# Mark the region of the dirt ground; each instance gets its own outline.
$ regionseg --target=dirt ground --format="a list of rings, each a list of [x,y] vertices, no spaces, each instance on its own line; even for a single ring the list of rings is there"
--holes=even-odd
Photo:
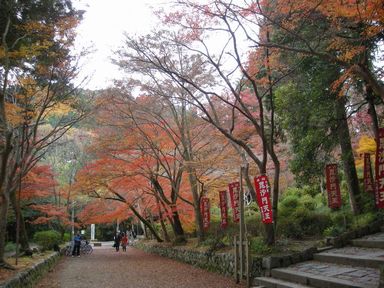
[[[210,287],[211,288],[237,288],[246,287],[243,285],[235,284],[233,278],[225,277],[215,273],[206,271],[189,265],[155,255],[149,254],[129,246],[126,253],[122,251],[116,252],[110,245],[102,247],[95,247],[94,252],[90,255],[78,257],[66,257],[60,260],[59,264],[40,281],[35,287],[40,288],[107,288],[118,287],[125,288],[158,288],[162,287],[171,288],[177,287],[196,288]]]

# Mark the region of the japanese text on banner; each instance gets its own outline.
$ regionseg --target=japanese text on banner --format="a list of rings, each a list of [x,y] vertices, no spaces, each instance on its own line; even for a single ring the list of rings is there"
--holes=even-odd
[[[201,199],[202,203],[202,207],[203,223],[203,227],[204,229],[208,229],[210,225],[210,207],[209,198],[205,197],[204,197]]]
[[[371,158],[369,153],[364,153],[364,190],[367,192],[374,192],[374,184],[375,186],[373,179],[371,163]]]
[[[379,128],[378,138],[376,142],[377,146],[376,153],[376,161],[375,165],[376,179],[376,184],[377,188],[375,191],[375,197],[376,207],[379,208],[384,208],[384,128]]]
[[[220,191],[219,194],[220,198],[220,202],[221,220],[221,228],[224,229],[227,227],[228,223],[228,216],[227,195],[227,191]]]
[[[326,185],[328,197],[328,206],[333,209],[336,209],[341,207],[341,198],[339,182],[338,173],[338,169],[337,164],[329,164],[327,165],[326,166]]]
[[[232,211],[233,211],[233,221],[237,223],[240,219],[240,215],[239,198],[240,183],[238,182],[234,182],[229,184],[229,188]]]
[[[257,201],[261,214],[262,218],[262,222],[268,224],[273,223],[273,217],[270,200],[270,189],[269,185],[268,178],[265,174],[254,178],[255,186],[256,191]]]

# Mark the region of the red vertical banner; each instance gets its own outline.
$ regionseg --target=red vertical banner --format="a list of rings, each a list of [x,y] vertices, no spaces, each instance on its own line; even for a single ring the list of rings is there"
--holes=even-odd
[[[234,182],[229,184],[229,189],[231,204],[232,209],[233,213],[233,220],[235,223],[239,222],[240,218],[239,196],[240,184],[239,182],[238,182]]]
[[[209,228],[210,224],[210,207],[209,198],[205,197],[202,197],[201,200],[201,204],[203,220],[203,229],[207,230]]]
[[[371,163],[371,158],[369,153],[364,153],[364,190],[371,193],[375,191],[374,186],[375,185],[373,179]]]
[[[377,146],[376,153],[375,171],[376,177],[376,185],[377,189],[375,191],[375,197],[376,207],[379,208],[384,208],[384,128],[380,128],[379,131],[378,135],[378,139],[376,141]]]
[[[268,178],[266,175],[260,175],[262,176],[255,177],[254,180],[256,192],[257,199],[257,203],[259,207],[262,218],[262,222],[268,224],[273,223],[273,215],[271,207],[270,196],[270,188]]]
[[[219,192],[220,202],[221,220],[221,228],[224,229],[227,227],[228,223],[228,215],[227,196],[227,191],[221,191]]]
[[[341,207],[341,196],[339,182],[338,173],[338,169],[337,164],[329,164],[327,165],[326,166],[326,186],[328,197],[328,206],[332,209],[336,209]]]

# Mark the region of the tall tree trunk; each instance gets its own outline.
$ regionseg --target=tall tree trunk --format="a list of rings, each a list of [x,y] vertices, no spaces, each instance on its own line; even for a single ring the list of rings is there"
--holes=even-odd
[[[184,232],[180,219],[179,215],[177,211],[178,210],[173,210],[172,213],[172,217],[174,225],[175,232],[176,242],[185,242],[186,240]]]
[[[7,218],[9,202],[9,195],[7,195],[3,190],[0,196],[0,267],[3,267],[8,265],[5,261],[4,255],[5,251],[5,238],[6,234]]]
[[[202,219],[201,215],[200,204],[200,199],[198,185],[199,185],[195,175],[195,171],[193,169],[189,168],[188,169],[188,175],[193,199],[195,220],[196,230],[198,241],[198,243],[201,243],[204,239],[204,232]]]
[[[368,103],[368,112],[371,118],[372,122],[372,128],[374,132],[375,138],[376,139],[378,139],[379,124],[374,102],[375,96],[372,89],[369,85],[366,85],[366,99]]]
[[[20,242],[21,248],[22,251],[26,251],[30,252],[31,250],[29,245],[27,232],[26,230],[24,218],[22,214],[22,212],[17,202],[16,192],[17,191],[13,189],[10,193],[10,201],[12,205],[15,215],[19,215]]]
[[[146,219],[142,217],[138,211],[137,211],[133,205],[127,203],[129,208],[130,208],[133,213],[135,214],[144,225],[146,227],[149,229],[158,242],[163,242],[163,241],[160,237],[157,232],[154,228]]]
[[[272,153],[270,153],[270,155],[274,164],[274,178],[272,196],[272,208],[273,216],[274,230],[276,230],[277,223],[278,209],[279,189],[280,167],[280,163],[274,151],[272,149]]]
[[[365,64],[359,65],[360,64],[356,64],[351,67],[350,67],[352,72],[359,77],[365,81],[371,88],[375,95],[376,95],[381,98],[382,101],[384,101],[384,85],[377,78],[368,67],[370,67],[369,66]]]
[[[275,107],[273,99],[274,99],[273,94],[273,87],[272,74],[270,64],[270,52],[268,48],[266,48],[266,55],[267,63],[268,77],[269,89],[268,87],[269,95],[270,121],[271,129],[269,137],[269,142],[267,148],[268,153],[271,157],[274,164],[274,178],[272,196],[272,206],[273,220],[274,230],[276,230],[277,222],[278,205],[279,191],[280,163],[274,149],[275,135]],[[270,40],[270,34],[267,28],[267,35],[268,43]]]
[[[155,197],[157,205],[159,217],[160,223],[162,230],[163,234],[163,238],[164,238],[166,242],[170,242],[170,239],[166,228],[165,223],[163,219],[163,214],[160,205],[160,201],[156,194],[156,196]]]
[[[352,212],[356,215],[361,212],[360,197],[360,191],[356,169],[351,141],[348,126],[346,114],[345,109],[345,97],[341,97],[343,98],[336,99],[336,106],[337,128],[337,134],[339,142],[341,148],[342,158],[343,165],[349,192],[349,196]]]
[[[5,260],[5,238],[6,234],[7,222],[8,209],[10,201],[7,186],[7,169],[8,159],[12,149],[11,144],[12,133],[6,132],[6,125],[0,120],[0,128],[4,131],[0,131],[0,161],[0,200],[0,267],[12,268]],[[0,114],[4,113],[4,109],[3,103],[0,102]],[[3,114],[3,115],[5,120],[5,114]]]

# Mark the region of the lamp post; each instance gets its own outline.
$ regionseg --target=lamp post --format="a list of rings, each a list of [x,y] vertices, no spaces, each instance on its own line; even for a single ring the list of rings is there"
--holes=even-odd
[[[76,201],[72,201],[71,206],[72,210],[71,217],[71,239],[73,242],[74,238],[74,233],[75,235],[74,230],[74,207],[77,202]]]

